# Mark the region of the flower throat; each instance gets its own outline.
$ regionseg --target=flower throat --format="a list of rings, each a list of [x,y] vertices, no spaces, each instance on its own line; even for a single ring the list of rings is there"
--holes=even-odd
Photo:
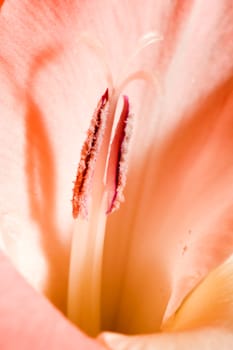
[[[162,38],[153,33],[148,33],[140,39],[136,51],[129,58],[121,76],[127,77],[114,85],[110,69],[106,62],[101,46],[86,36],[79,40],[90,46],[101,59],[107,77],[108,87],[99,100],[92,117],[82,149],[73,190],[72,209],[74,220],[74,225],[71,248],[69,278],[67,312],[68,318],[91,336],[96,336],[102,329],[101,323],[102,271],[102,263],[104,252],[104,242],[106,231],[107,216],[120,207],[120,203],[124,200],[123,192],[126,182],[130,141],[132,137],[132,131],[133,117],[130,111],[129,97],[122,95],[123,101],[119,118],[117,113],[118,102],[122,92],[128,84],[135,80],[143,80],[151,82],[154,86],[156,82],[152,73],[144,70],[138,70],[129,75],[124,73],[130,69],[132,62],[145,48]]]

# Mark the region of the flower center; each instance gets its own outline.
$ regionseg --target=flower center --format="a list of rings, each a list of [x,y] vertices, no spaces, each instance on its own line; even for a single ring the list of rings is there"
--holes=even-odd
[[[73,206],[73,215],[76,220],[72,246],[70,278],[70,292],[68,308],[69,318],[89,333],[93,335],[97,334],[100,330],[100,305],[101,283],[101,260],[104,242],[106,219],[106,215],[109,214],[119,207],[120,203],[123,199],[123,190],[126,180],[127,161],[128,149],[131,132],[131,124],[128,122],[130,118],[128,97],[123,96],[123,108],[116,128],[113,133],[112,129],[116,112],[117,100],[115,96],[109,96],[108,88],[99,101],[93,116],[91,122],[82,150],[75,183],[74,185],[72,202]],[[85,295],[89,296],[85,303]],[[90,317],[92,320],[90,324]]]
[[[113,79],[104,60],[104,66],[107,71],[106,75],[109,86],[101,97],[94,112],[81,152],[81,156],[74,185],[72,203],[75,222],[71,248],[68,303],[68,318],[90,335],[95,336],[101,331],[102,262],[107,215],[119,208],[120,204],[124,199],[123,192],[126,181],[127,168],[129,152],[129,146],[132,133],[132,122],[133,118],[130,112],[128,96],[123,95],[123,104],[119,119],[116,114],[119,99],[122,91],[133,80],[140,79],[155,82],[152,74],[144,70],[139,70],[127,75],[125,79],[117,82],[113,88]],[[158,37],[150,33],[140,40],[137,50],[130,58],[122,74],[124,76],[133,59],[146,47],[157,41]],[[104,57],[98,46],[92,43],[99,57]],[[90,39],[87,44],[90,45]]]

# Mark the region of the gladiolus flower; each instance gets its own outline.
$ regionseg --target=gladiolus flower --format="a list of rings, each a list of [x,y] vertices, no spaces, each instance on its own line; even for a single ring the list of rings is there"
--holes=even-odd
[[[1,175],[0,230],[1,234],[0,289],[0,349],[62,349],[66,348],[95,349],[177,348],[212,349],[233,347],[233,314],[232,201],[232,128],[233,8],[230,0],[206,2],[195,0],[187,2],[175,1],[110,1],[46,0],[42,2],[7,0],[1,2],[0,22],[1,156]]]

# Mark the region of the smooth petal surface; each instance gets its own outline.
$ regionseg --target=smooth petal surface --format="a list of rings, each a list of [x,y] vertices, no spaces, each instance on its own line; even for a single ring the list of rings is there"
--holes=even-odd
[[[233,288],[233,256],[232,256],[222,264],[208,274],[206,278],[187,296],[177,311],[163,326],[163,331],[181,331],[197,329],[208,327],[223,327],[232,332],[233,330],[233,296],[232,292]]]
[[[162,334],[147,336],[124,336],[108,333],[101,335],[101,342],[108,346],[109,349],[114,350],[161,350],[159,349],[168,350],[196,350],[200,349],[205,350],[216,350],[220,349],[228,350],[232,349],[233,343],[233,334],[222,329],[203,329],[205,330],[182,333],[168,334]]]
[[[33,349],[37,350],[48,349],[54,350],[73,349],[98,350],[105,349],[94,341],[85,336],[71,325],[46,299],[35,292],[24,280],[18,273],[4,255],[0,252],[0,312],[1,316],[0,323],[0,348],[3,350],[25,350]]]
[[[163,43],[163,54],[158,60],[158,75],[161,80],[161,94],[153,99],[140,98],[141,106],[137,115],[138,127],[135,132],[135,139],[126,192],[126,201],[119,211],[110,218],[106,243],[105,268],[105,296],[106,324],[111,319],[111,329],[129,333],[152,332],[159,329],[165,312],[165,319],[173,313],[190,290],[213,268],[225,259],[232,251],[232,178],[233,174],[232,159],[233,102],[232,89],[232,60],[233,10],[231,1],[211,2],[211,13],[208,4],[201,1],[191,1],[182,7],[179,2],[167,7],[168,22],[175,25],[167,28]],[[109,306],[111,300],[115,305],[115,313]],[[156,110],[152,107],[154,102]],[[112,278],[106,279],[112,274]]]
[[[104,281],[103,308],[105,312],[103,322],[107,328],[133,333],[154,331],[159,329],[168,301],[167,318],[178,307],[185,295],[213,268],[232,252],[231,216],[232,198],[232,101],[233,9],[231,0],[211,1],[211,12],[209,3],[199,0],[186,2],[176,1],[147,1],[146,7],[139,1],[71,1],[46,0],[41,2],[6,0],[1,8],[0,29],[0,58],[1,120],[0,136],[1,148],[0,201],[2,245],[26,277],[39,289],[43,289],[55,304],[65,311],[69,245],[72,228],[70,199],[82,142],[97,100],[106,87],[106,61],[116,81],[135,70],[147,66],[158,79],[159,90],[147,82],[133,83],[126,89],[135,115],[135,125],[125,204],[109,221],[104,260]],[[133,63],[127,59],[136,52],[139,38],[149,32],[159,33],[163,40],[136,57]],[[89,44],[85,44],[80,33],[87,35]]]
[[[72,3],[57,2],[5,1],[2,7],[0,16],[1,60],[0,66],[1,112],[0,140],[1,144],[1,173],[0,226],[2,234],[2,245],[21,272],[36,288],[45,292],[58,307],[65,310],[69,250],[69,241],[72,227],[70,198],[71,200],[72,182],[76,170],[77,153],[82,142],[79,138],[80,123],[76,121],[78,113],[74,95],[77,84],[77,77],[73,72],[69,57],[69,41],[66,39],[74,20]]]

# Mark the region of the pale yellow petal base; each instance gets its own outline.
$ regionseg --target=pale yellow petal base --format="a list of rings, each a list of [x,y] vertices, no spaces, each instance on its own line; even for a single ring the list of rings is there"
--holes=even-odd
[[[169,334],[163,333],[145,336],[131,336],[117,335],[113,333],[105,333],[99,338],[100,342],[112,350],[188,350],[231,350],[233,347],[233,334],[227,330],[221,329],[203,329],[203,330]]]
[[[174,315],[163,324],[162,328],[165,331],[180,331],[210,326],[219,327],[224,327],[233,331],[233,255],[221,265],[214,270],[188,295]]]
[[[99,338],[100,342],[115,350],[137,350],[141,349],[148,350],[165,349],[163,350],[202,349],[211,350],[220,349],[233,349],[233,255],[228,260],[211,272],[186,298],[180,307],[174,315],[163,324],[162,329],[162,333],[138,336],[127,336],[114,333],[103,333]]]

